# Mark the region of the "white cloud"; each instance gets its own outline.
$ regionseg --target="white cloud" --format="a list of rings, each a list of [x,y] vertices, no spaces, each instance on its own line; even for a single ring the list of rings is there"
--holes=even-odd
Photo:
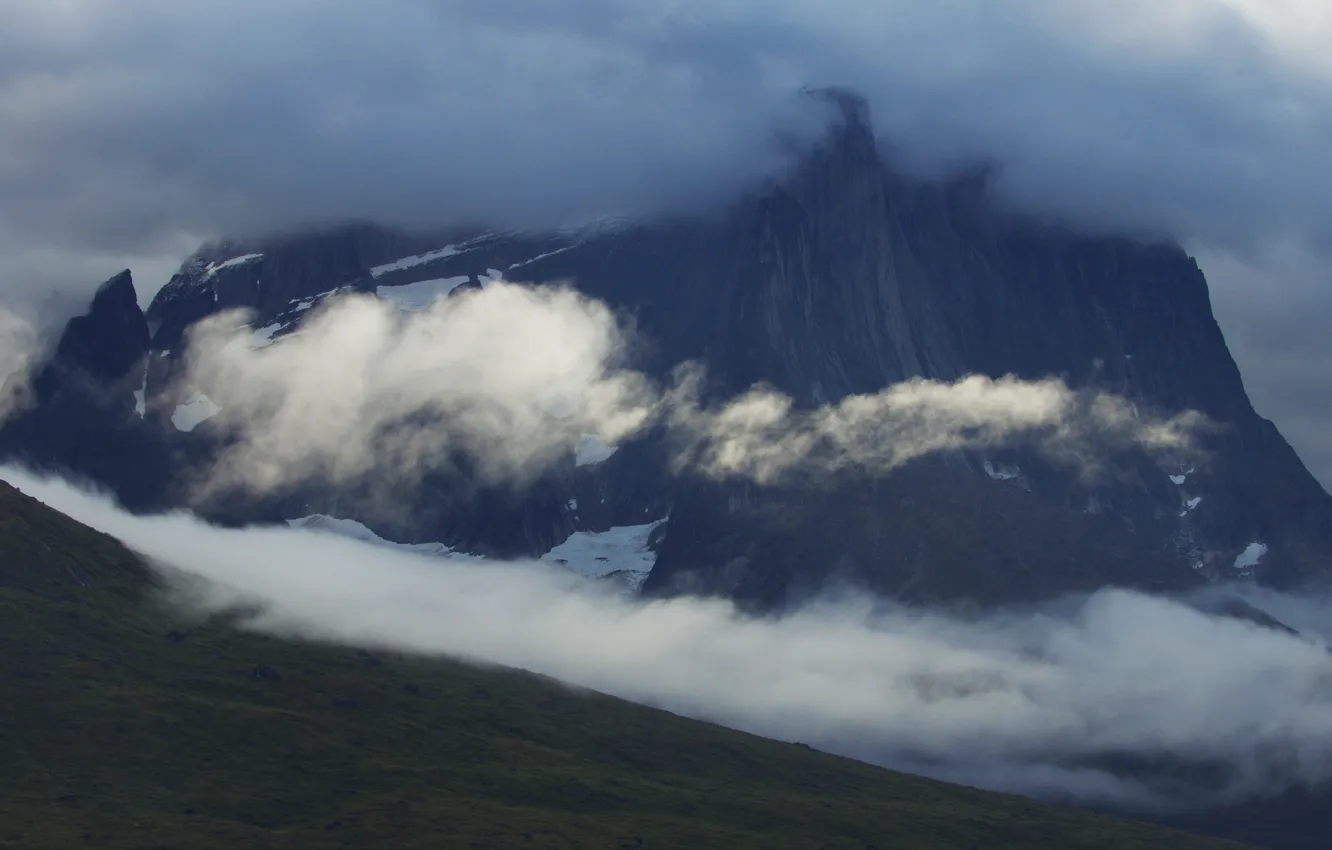
[[[1112,446],[1138,445],[1151,451],[1193,452],[1193,433],[1205,423],[1197,413],[1185,413],[1166,420],[1139,416],[1128,401],[1107,394],[1074,392],[1059,380],[1024,381],[1011,376],[996,379],[974,374],[954,382],[915,379],[896,384],[874,394],[850,396],[835,404],[808,411],[794,411],[790,398],[770,390],[755,389],[711,412],[689,407],[672,413],[689,444],[678,463],[718,476],[744,476],[764,483],[809,460],[828,470],[852,468],[881,472],[890,471],[916,458],[939,451],[1029,444],[1093,473],[1099,465],[1098,452]]]
[[[295,332],[261,348],[243,344],[250,334],[234,312],[216,316],[196,327],[185,361],[191,366],[178,395],[203,392],[221,409],[213,420],[238,438],[207,479],[209,489],[245,487],[262,493],[316,474],[343,481],[377,469],[404,481],[461,451],[478,461],[484,478],[520,482],[568,454],[588,434],[612,445],[655,423],[666,423],[681,449],[676,465],[720,477],[741,476],[765,482],[809,460],[826,469],[853,467],[886,472],[928,452],[1021,443],[1042,447],[1055,457],[1094,470],[1101,450],[1110,445],[1140,445],[1151,450],[1187,451],[1200,418],[1188,413],[1167,421],[1137,417],[1128,403],[1115,397],[1072,392],[1059,380],[1029,382],[973,376],[952,383],[914,380],[812,411],[795,411],[787,397],[761,387],[709,409],[700,408],[697,369],[681,368],[677,384],[664,391],[627,365],[626,334],[606,305],[570,289],[496,283],[438,301],[421,311],[403,312],[389,302],[358,295],[332,297]]]
[[[399,553],[349,540],[287,529],[227,530],[210,527],[186,515],[135,517],[68,485],[6,467],[0,476],[55,508],[125,541],[167,571],[207,579],[211,587],[190,584],[188,603],[211,611],[245,599],[262,606],[247,627],[266,632],[446,656],[519,667],[670,710],[880,763],[1001,789],[1102,803],[1165,805],[1189,796],[1114,775],[1094,760],[1102,756],[1165,757],[1222,767],[1226,781],[1206,795],[1211,802],[1277,792],[1286,787],[1332,778],[1332,658],[1321,638],[1295,636],[1201,613],[1180,602],[1111,590],[1034,609],[963,619],[854,597],[829,600],[777,618],[749,619],[724,602],[682,598],[648,603],[625,600],[544,565],[452,562]],[[1332,633],[1332,603],[1265,592],[1253,601],[1325,637]]]
[[[359,294],[328,299],[296,332],[260,349],[242,344],[249,332],[228,312],[196,326],[188,355],[188,388],[205,392],[221,409],[215,421],[238,432],[241,439],[221,462],[209,486],[241,485],[263,492],[316,473],[343,480],[377,468],[410,477],[427,465],[447,461],[453,451],[465,451],[480,462],[483,476],[516,481],[550,464],[586,433],[614,442],[639,428],[651,414],[655,400],[642,375],[619,367],[624,334],[605,305],[564,287],[528,287],[496,283],[481,291],[438,300],[422,311],[402,312],[391,302]]]

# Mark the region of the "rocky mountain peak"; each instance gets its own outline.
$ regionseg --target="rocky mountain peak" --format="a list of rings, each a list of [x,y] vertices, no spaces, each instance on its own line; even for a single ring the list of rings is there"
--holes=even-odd
[[[64,368],[77,370],[96,381],[106,382],[124,377],[149,349],[150,341],[147,323],[138,303],[138,298],[130,270],[125,270],[106,281],[97,290],[85,315],[75,317],[69,321],[57,346],[55,362]]]

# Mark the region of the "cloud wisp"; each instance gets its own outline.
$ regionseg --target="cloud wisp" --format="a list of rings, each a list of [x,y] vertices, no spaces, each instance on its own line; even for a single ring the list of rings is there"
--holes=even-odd
[[[201,390],[222,409],[216,421],[235,441],[204,480],[207,491],[241,488],[262,493],[317,475],[337,482],[377,470],[405,482],[463,452],[490,481],[522,483],[570,454],[574,442],[587,435],[613,445],[654,425],[666,426],[677,448],[676,469],[767,483],[796,467],[888,472],[917,457],[937,451],[1031,444],[1055,458],[1094,472],[1101,451],[1130,445],[1161,452],[1188,452],[1203,418],[1190,412],[1168,419],[1140,416],[1128,402],[1110,395],[1073,391],[1058,380],[1028,381],[971,376],[955,382],[913,380],[811,411],[795,410],[789,397],[762,386],[713,407],[700,404],[698,368],[680,368],[671,387],[662,387],[629,366],[629,333],[604,304],[568,288],[496,283],[435,301],[423,311],[405,311],[369,295],[331,297],[294,332],[261,347],[250,346],[242,315],[227,312],[200,324],[192,334],[181,396]]]
[[[1268,594],[1253,601],[1311,630],[1302,637],[1204,613],[1183,602],[1112,590],[1028,610],[963,619],[858,598],[829,599],[775,619],[747,618],[724,601],[683,598],[645,603],[623,598],[545,564],[453,561],[391,551],[326,534],[286,529],[219,529],[185,514],[136,518],[102,497],[10,467],[0,477],[64,513],[124,540],[177,583],[172,602],[198,612],[256,604],[244,627],[270,633],[526,668],[581,686],[783,740],[799,741],[840,754],[991,788],[1083,802],[1156,808],[1226,802],[1332,778],[1332,658],[1324,639],[1332,633],[1332,602]],[[1132,773],[1125,763],[1206,765],[1211,785],[1173,783],[1169,771]]]
[[[437,300],[424,311],[407,312],[370,295],[332,297],[291,334],[264,348],[249,347],[242,315],[226,312],[193,328],[184,380],[189,388],[202,390],[222,408],[216,421],[240,437],[209,477],[210,487],[237,487],[265,492],[313,474],[344,480],[378,468],[408,480],[425,467],[447,463],[452,452],[462,451],[479,463],[482,476],[516,482],[552,463],[584,433],[614,442],[644,426],[657,401],[645,377],[621,365],[627,338],[609,308],[568,288],[492,284],[484,290]]]
[[[31,377],[31,373],[43,351],[41,336],[34,322],[22,314],[0,306],[0,424],[20,409],[26,396],[25,389]]]
[[[676,458],[677,468],[695,468],[715,477],[742,477],[766,484],[791,469],[809,464],[826,472],[850,469],[889,472],[918,457],[937,452],[1029,445],[1092,476],[1099,472],[1104,451],[1135,445],[1149,451],[1186,454],[1195,451],[1194,434],[1208,423],[1198,412],[1187,412],[1168,418],[1144,417],[1126,400],[1106,393],[1073,391],[1059,379],[1027,381],[1011,376],[996,379],[975,374],[952,382],[912,378],[875,393],[850,396],[835,404],[808,411],[795,410],[789,396],[759,387],[711,411],[687,403],[667,414],[682,436],[683,449]]]

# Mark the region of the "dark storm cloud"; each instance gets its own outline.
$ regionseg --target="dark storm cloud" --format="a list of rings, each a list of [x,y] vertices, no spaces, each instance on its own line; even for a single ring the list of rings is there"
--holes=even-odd
[[[1008,4],[781,0],[536,2],[532,0],[339,2],[173,4],[159,0],[22,1],[4,36],[0,109],[7,208],[22,202],[28,226],[74,228],[88,244],[124,246],[179,230],[204,232],[323,216],[362,215],[427,222],[467,214],[523,222],[671,207],[722,194],[781,162],[772,134],[797,114],[794,90],[805,84],[847,84],[865,92],[901,159],[922,167],[988,153],[1005,161],[1009,191],[1024,200],[1108,223],[1160,225],[1188,237],[1222,240],[1270,228],[1304,232],[1328,225],[1332,202],[1308,177],[1330,161],[1329,77],[1318,55],[1241,12],[1242,5],[1190,0],[1158,5],[1024,2]]]
[[[1292,239],[1316,270],[1332,250],[1332,197],[1323,178],[1332,168],[1332,14],[1317,0],[1016,0],[1010,3],[836,0],[444,0],[308,0],[176,4],[165,0],[10,0],[0,38],[0,285],[11,295],[100,280],[130,262],[149,293],[161,284],[171,263],[198,238],[317,219],[359,215],[426,225],[466,216],[516,225],[695,206],[712,201],[783,165],[781,137],[811,131],[810,115],[793,94],[801,85],[843,84],[865,92],[891,155],[906,167],[929,172],[984,154],[1004,162],[1000,189],[1019,203],[1093,225],[1170,231],[1198,251],[1235,253],[1268,279],[1270,244]],[[1218,291],[1218,308],[1234,337],[1251,337],[1240,360],[1268,413],[1283,423],[1305,408],[1286,407],[1287,391],[1259,387],[1284,354],[1256,340],[1257,328],[1282,327],[1301,282],[1284,279],[1266,297],[1265,324],[1245,324],[1243,284]]]

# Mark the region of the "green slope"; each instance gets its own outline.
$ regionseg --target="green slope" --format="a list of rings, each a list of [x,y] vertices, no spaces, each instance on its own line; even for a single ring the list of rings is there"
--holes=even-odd
[[[0,678],[6,689],[0,720],[0,846],[30,848],[452,848],[986,848],[1221,848],[1235,845],[915,778],[701,723],[600,695],[575,693],[549,680],[524,673],[275,640],[231,631],[222,624],[181,626],[151,602],[149,573],[118,544],[0,484]]]

